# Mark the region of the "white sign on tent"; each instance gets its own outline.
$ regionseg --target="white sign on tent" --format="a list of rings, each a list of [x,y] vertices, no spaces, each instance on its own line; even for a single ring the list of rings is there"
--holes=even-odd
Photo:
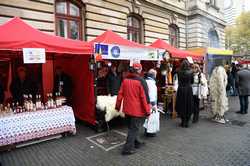
[[[160,59],[161,59],[158,49],[150,48],[139,48],[117,45],[112,44],[108,44],[96,43],[95,46],[95,53],[101,54],[103,59],[116,60],[129,60],[133,59],[142,60],[147,60],[156,61]]]
[[[30,64],[41,63],[45,63],[46,59],[45,53],[45,49],[43,48],[23,48],[23,58],[24,64]]]

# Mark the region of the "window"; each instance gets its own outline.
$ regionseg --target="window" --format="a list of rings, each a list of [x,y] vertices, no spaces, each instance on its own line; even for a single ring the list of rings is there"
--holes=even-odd
[[[67,0],[61,1],[61,0],[56,2],[56,34],[59,36],[67,38],[76,39],[82,39],[82,17],[81,10],[82,6],[79,2],[79,5],[76,0],[74,1]]]
[[[216,0],[210,0],[210,5],[215,6],[216,6]]]
[[[209,31],[208,34],[209,43],[208,44],[209,47],[219,48],[220,47],[219,44],[219,38],[217,33],[216,30],[213,29]]]
[[[177,25],[173,24],[169,25],[169,41],[170,45],[171,45],[177,48],[179,47],[179,29]]]
[[[132,14],[128,16],[127,23],[127,28],[128,40],[135,41],[133,42],[143,43],[144,41],[143,30],[144,32],[143,27],[143,20],[141,16]]]

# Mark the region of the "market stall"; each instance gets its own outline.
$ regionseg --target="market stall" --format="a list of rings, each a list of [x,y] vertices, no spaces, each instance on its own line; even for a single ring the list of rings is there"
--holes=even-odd
[[[91,45],[85,42],[66,39],[41,32],[33,28],[24,22],[19,18],[14,18],[0,26],[0,62],[1,66],[5,66],[4,70],[0,74],[5,76],[5,84],[4,88],[5,94],[4,106],[1,104],[0,131],[0,146],[8,144],[15,143],[53,134],[65,132],[70,132],[75,133],[74,113],[78,118],[93,124],[95,123],[94,100],[93,75],[89,68],[89,59],[93,50]],[[15,101],[11,92],[10,86],[14,79],[18,75],[16,71],[27,72],[32,79],[36,80],[37,89],[34,94],[27,94],[23,95],[22,104]],[[72,100],[71,107],[67,106],[62,106],[62,102],[65,98],[53,92],[54,86],[54,73],[57,66],[61,67],[63,71],[71,77],[73,83],[72,87]],[[14,130],[22,130],[16,135]],[[48,120],[46,124],[42,121]],[[42,122],[44,126],[40,125]]]
[[[213,68],[218,65],[222,65],[223,66],[231,64],[233,53],[234,52],[230,50],[226,50],[215,48],[196,48],[188,50],[190,51],[204,56],[204,66],[203,70],[206,75],[209,76],[212,72]]]
[[[177,85],[174,84],[177,82],[175,78],[176,71],[180,64],[180,61],[187,58],[197,62],[198,63],[202,63],[203,57],[199,54],[184,50],[181,50],[174,47],[167,43],[163,40],[162,39],[158,39],[149,46],[165,50],[169,55],[170,57],[166,59],[162,62],[161,67],[161,69],[160,67],[161,73],[165,73],[163,77],[163,79],[165,83],[161,84],[159,88],[159,94],[160,94],[159,98],[163,98],[162,99],[164,103],[164,109],[167,113],[168,112],[173,115],[172,116],[174,119],[176,116],[175,106]],[[168,111],[168,110],[170,106],[170,111]],[[164,72],[161,71],[166,71]]]
[[[133,42],[123,38],[110,30],[108,30],[90,42],[94,47],[95,49],[95,58],[98,62],[97,66],[98,70],[97,77],[101,81],[97,80],[97,81],[101,83],[106,81],[102,80],[108,73],[109,68],[113,64],[114,66],[115,64],[118,69],[119,73],[122,73],[122,77],[124,78],[128,70],[129,66],[131,66],[134,61],[158,61],[160,57],[159,58],[159,53],[157,49]],[[98,84],[101,85],[97,87],[97,94],[100,95],[106,95],[109,94],[101,89],[106,89],[106,85],[102,85]]]
[[[113,98],[106,95],[110,94],[107,89],[108,89],[106,84],[107,80],[107,76],[113,65],[117,70],[117,72],[121,79],[123,79],[128,71],[129,67],[135,61],[142,63],[145,61],[152,61],[156,62],[160,59],[159,54],[160,50],[155,48],[136,43],[123,38],[110,30],[108,30],[90,42],[94,46],[95,50],[95,60],[97,61],[96,80],[96,90],[98,107],[100,107],[100,103],[104,102],[98,101],[101,97],[99,96],[106,96],[106,98],[101,100],[106,100],[106,103],[110,103],[109,100],[116,100]],[[97,110],[97,119],[98,121],[102,119],[102,112]],[[113,118],[106,118],[106,121],[111,119]],[[115,113],[114,107],[114,103],[112,107]],[[148,66],[143,66],[144,69]],[[105,108],[103,105],[101,108]],[[110,110],[109,108],[105,111]]]

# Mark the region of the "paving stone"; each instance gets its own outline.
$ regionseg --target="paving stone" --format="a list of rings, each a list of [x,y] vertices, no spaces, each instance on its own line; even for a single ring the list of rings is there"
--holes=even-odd
[[[135,154],[131,156],[123,156],[120,154],[122,146],[107,152],[88,141],[86,138],[96,134],[93,130],[80,124],[77,125],[77,135],[54,140],[6,152],[0,153],[0,161],[3,166],[250,166],[250,115],[240,115],[233,113],[239,110],[239,102],[237,97],[230,98],[230,109],[226,116],[229,120],[242,121],[247,123],[242,126],[233,125],[229,123],[225,125],[215,123],[209,120],[209,111],[201,111],[201,118],[198,124],[191,124],[189,129],[178,128],[178,124],[179,120],[170,120],[163,117],[161,120],[161,131],[153,138],[143,138],[147,145],[141,149]],[[126,126],[118,126],[113,128],[122,132],[126,132]]]

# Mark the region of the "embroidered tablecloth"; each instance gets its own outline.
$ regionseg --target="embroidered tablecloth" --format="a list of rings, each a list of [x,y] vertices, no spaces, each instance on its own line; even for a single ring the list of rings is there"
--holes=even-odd
[[[74,134],[76,133],[75,120],[72,108],[68,106],[62,106],[64,107],[54,109],[44,110],[32,112],[27,112],[15,114],[8,115],[0,117],[0,146],[12,144],[29,140],[43,137],[47,136],[66,132],[70,132]]]

